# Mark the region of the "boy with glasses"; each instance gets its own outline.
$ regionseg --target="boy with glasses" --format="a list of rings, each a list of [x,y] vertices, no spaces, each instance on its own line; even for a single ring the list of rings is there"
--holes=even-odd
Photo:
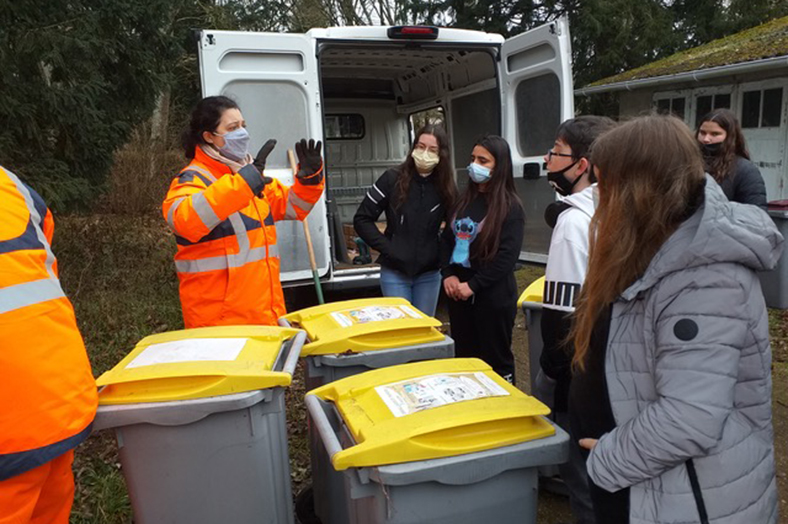
[[[576,300],[586,274],[588,262],[588,233],[595,206],[594,201],[595,179],[589,159],[591,145],[598,136],[614,127],[615,123],[610,118],[594,116],[582,116],[564,122],[559,126],[553,147],[544,157],[548,171],[548,181],[562,198],[548,206],[545,212],[545,220],[553,229],[545,274],[545,284],[541,325],[543,344],[539,370],[534,387],[534,394],[552,408],[555,422],[569,432],[568,407],[568,395],[571,378],[572,344],[567,342]],[[576,439],[572,436],[569,461],[558,468],[569,494],[573,514],[578,524],[592,524],[594,520],[585,467]]]

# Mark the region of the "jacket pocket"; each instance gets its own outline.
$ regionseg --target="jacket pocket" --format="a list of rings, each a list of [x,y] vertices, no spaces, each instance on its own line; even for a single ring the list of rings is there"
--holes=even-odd
[[[409,268],[412,257],[410,257],[410,241],[401,233],[396,233],[391,237],[390,249],[386,256],[386,259],[389,263],[391,268],[404,273],[409,273]]]

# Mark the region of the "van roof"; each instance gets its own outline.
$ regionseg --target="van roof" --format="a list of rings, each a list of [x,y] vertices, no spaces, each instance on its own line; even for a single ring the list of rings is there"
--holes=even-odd
[[[318,39],[353,40],[371,40],[388,42],[394,41],[387,36],[388,26],[345,26],[343,27],[314,28],[305,33],[310,37]],[[424,42],[455,43],[503,44],[504,39],[500,34],[488,33],[481,31],[440,27],[437,40],[425,40]]]

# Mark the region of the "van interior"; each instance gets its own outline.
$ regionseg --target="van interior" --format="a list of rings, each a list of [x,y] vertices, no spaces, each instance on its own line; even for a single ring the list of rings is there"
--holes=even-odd
[[[356,242],[352,223],[355,212],[370,186],[385,170],[398,165],[405,159],[415,132],[423,124],[441,121],[448,132],[458,184],[462,187],[467,182],[466,168],[474,140],[484,133],[501,134],[501,110],[496,63],[498,48],[494,46],[449,47],[437,44],[387,43],[383,44],[320,43],[318,58],[323,104],[329,223],[334,238],[333,253],[336,269],[368,265],[370,260]],[[385,228],[385,216],[380,216],[380,228]]]

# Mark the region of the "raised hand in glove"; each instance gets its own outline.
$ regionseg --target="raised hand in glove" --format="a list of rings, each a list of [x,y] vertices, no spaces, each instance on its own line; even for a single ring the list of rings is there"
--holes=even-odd
[[[264,176],[265,163],[267,158],[276,145],[276,139],[269,139],[261,148],[258,152],[252,163],[241,168],[238,172],[245,179],[256,194],[261,194],[266,184],[274,180],[270,177]]]
[[[308,185],[317,185],[323,180],[323,159],[321,154],[322,142],[318,141],[302,139],[295,144],[295,150],[299,161],[297,177],[301,184]]]

